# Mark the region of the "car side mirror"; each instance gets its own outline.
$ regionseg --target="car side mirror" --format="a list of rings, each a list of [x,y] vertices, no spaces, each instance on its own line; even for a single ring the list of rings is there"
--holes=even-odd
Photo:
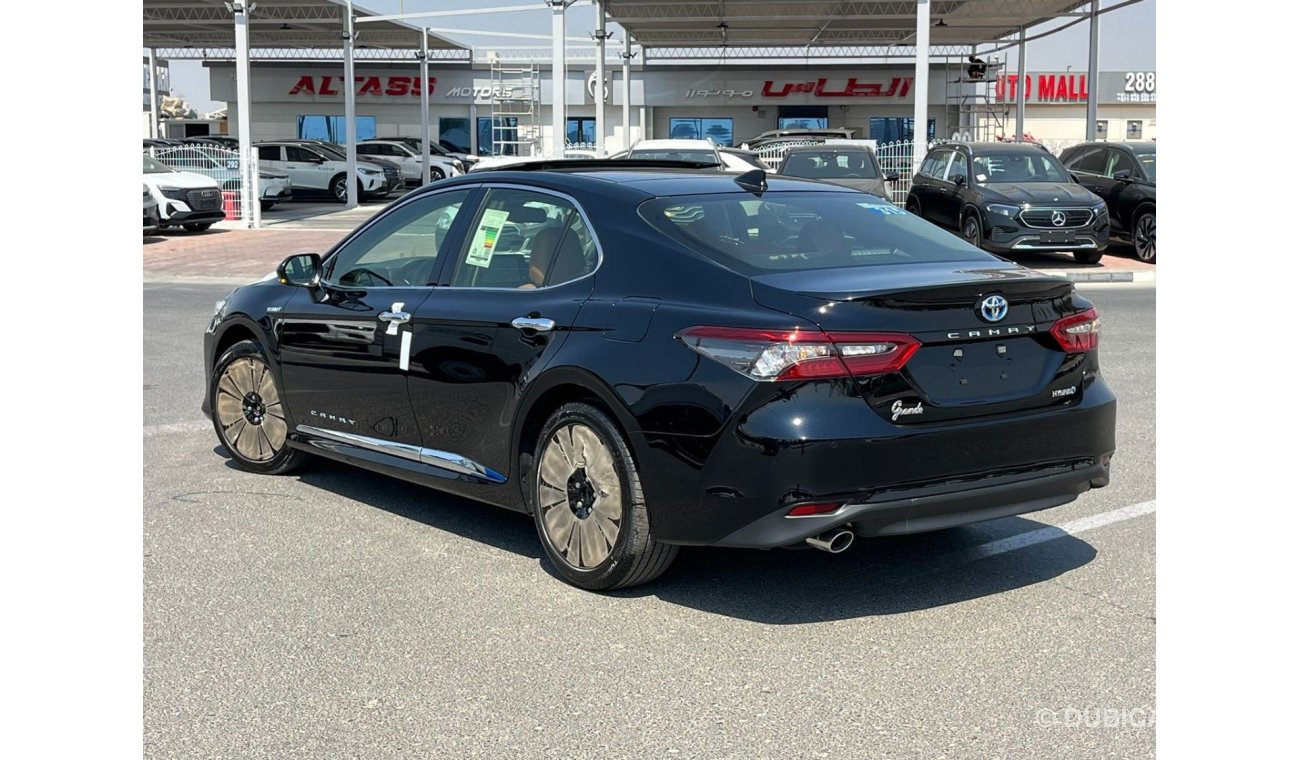
[[[897,182],[900,178],[900,174],[897,172],[890,172],[886,174],[885,180],[889,182]]]
[[[1115,180],[1128,182],[1132,180],[1132,170],[1120,170],[1114,173],[1113,177]]]
[[[314,253],[294,254],[287,258],[277,267],[276,274],[280,283],[286,285],[314,288],[321,283],[323,269],[322,260],[319,254]]]
[[[964,175],[955,175],[952,180],[955,185],[959,188],[966,184],[966,179]]]

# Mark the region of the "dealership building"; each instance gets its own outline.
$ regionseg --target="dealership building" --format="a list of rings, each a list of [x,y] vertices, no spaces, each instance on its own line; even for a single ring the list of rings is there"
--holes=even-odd
[[[706,137],[721,145],[735,145],[768,129],[804,127],[849,127],[860,137],[884,142],[912,139],[916,86],[914,68],[898,64],[717,65],[664,63],[634,68],[630,76],[629,133],[622,122],[625,86],[618,66],[605,69],[606,149],[615,150],[643,138]],[[549,145],[553,127],[551,71],[544,64],[502,66],[462,63],[430,63],[428,85],[430,135],[449,147],[482,155],[521,144]],[[342,141],[344,102],[342,69],[338,61],[255,62],[250,69],[251,133],[254,141],[300,137]],[[930,139],[965,135],[977,140],[1014,136],[1018,74],[999,72],[995,61],[983,81],[971,82],[963,61],[932,64],[927,89]],[[419,67],[397,62],[355,63],[354,89],[357,137],[421,135]],[[1050,145],[1084,140],[1089,77],[1086,72],[1026,71],[1025,133]],[[1150,140],[1156,138],[1156,91],[1153,71],[1100,71],[1097,78],[1097,137],[1112,140]],[[597,74],[591,62],[569,65],[565,78],[566,142],[595,143]],[[228,101],[231,124],[238,118],[234,64],[209,61],[212,99]]]

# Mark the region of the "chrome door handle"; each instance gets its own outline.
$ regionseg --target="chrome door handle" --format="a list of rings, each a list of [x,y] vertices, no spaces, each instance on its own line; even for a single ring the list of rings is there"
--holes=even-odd
[[[545,333],[553,330],[556,324],[553,320],[544,318],[519,317],[512,320],[511,325],[517,329],[522,330],[530,330],[539,333]]]
[[[379,320],[391,323],[403,324],[408,323],[411,317],[410,313],[403,311],[384,311],[377,316]]]

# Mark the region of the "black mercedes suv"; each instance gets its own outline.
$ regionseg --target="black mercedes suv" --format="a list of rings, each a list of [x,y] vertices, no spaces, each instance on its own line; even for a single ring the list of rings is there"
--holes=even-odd
[[[1076,182],[1056,158],[1040,146],[1027,143],[954,143],[944,143],[932,149],[926,156],[908,194],[905,209],[940,226],[958,231],[965,240],[986,250],[998,253],[1072,251],[1078,263],[1093,264],[1099,262],[1109,240],[1109,220],[1105,201]]]
[[[607,589],[650,581],[665,570],[683,544],[767,548],[806,544],[836,554],[860,537],[929,531],[1058,506],[1109,482],[1117,403],[1098,366],[1098,314],[1070,283],[989,255],[878,198],[838,186],[753,172],[726,176],[675,162],[539,161],[528,169],[474,173],[417,189],[366,222],[325,254],[292,255],[271,278],[236,289],[219,303],[203,341],[208,388],[203,403],[220,442],[238,466],[260,473],[287,473],[312,453],[532,515],[545,553],[565,580],[586,589]]]
[[[1156,150],[1154,141],[1129,143],[1084,143],[1062,151],[1061,161],[1079,183],[1106,201],[1111,222],[1111,233],[1114,238],[1132,244],[1138,259],[1152,263],[1156,261]]]

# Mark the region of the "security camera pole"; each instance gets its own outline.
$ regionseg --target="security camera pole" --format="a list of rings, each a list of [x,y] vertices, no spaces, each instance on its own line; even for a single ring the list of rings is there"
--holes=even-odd
[[[552,34],[553,49],[552,70],[552,139],[551,158],[563,158],[565,153],[565,131],[566,123],[565,82],[567,75],[566,65],[565,12],[572,0],[546,0],[553,13]]]
[[[344,35],[343,33],[345,122],[344,128],[347,171],[346,186],[347,184],[346,207],[350,209],[358,206],[358,196],[357,189],[358,181],[355,124],[355,81],[353,55],[353,48],[355,32],[352,0],[348,0]]]

